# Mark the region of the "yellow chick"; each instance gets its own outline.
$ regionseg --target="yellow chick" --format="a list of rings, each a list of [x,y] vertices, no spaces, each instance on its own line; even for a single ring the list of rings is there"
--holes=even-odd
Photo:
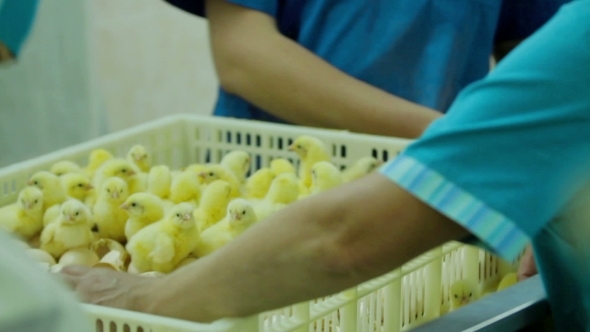
[[[465,279],[461,279],[454,282],[449,289],[450,293],[450,301],[451,303],[450,307],[450,311],[455,310],[472,302],[476,300],[476,289],[472,283]]]
[[[134,165],[125,159],[115,158],[116,159],[111,159],[103,163],[101,167],[97,170],[92,181],[93,186],[96,188],[101,188],[104,180],[111,177],[118,177],[122,179],[129,185],[130,178],[136,174],[136,170],[134,170]]]
[[[205,165],[205,170],[199,174],[199,176],[205,184],[209,184],[217,180],[222,180],[228,183],[231,187],[231,198],[237,198],[241,195],[239,182],[233,173],[224,166],[215,164]]]
[[[67,250],[79,247],[88,247],[92,242],[94,238],[89,225],[88,219],[90,215],[89,209],[81,202],[71,199],[62,204],[58,221],[51,223],[45,227],[41,233],[40,241],[41,241],[40,249],[44,250],[57,259]]]
[[[97,189],[92,191],[88,196],[85,202],[88,206],[94,206],[97,198],[97,193],[96,191],[101,188],[104,180],[111,177],[118,177],[124,180],[128,186],[128,190],[133,177],[136,174],[137,170],[133,164],[124,159],[114,158],[104,162],[95,173],[91,183]]]
[[[83,173],[68,173],[61,176],[60,179],[61,184],[66,193],[67,197],[74,198],[83,202],[90,193],[94,188],[91,184],[87,176]]]
[[[61,184],[59,177],[52,173],[45,171],[41,171],[36,173],[27,181],[27,185],[36,187],[43,192],[43,213],[50,207],[56,204],[61,204],[67,199],[66,194]]]
[[[222,159],[220,165],[230,170],[235,176],[239,183],[243,183],[246,179],[246,175],[250,168],[251,163],[251,159],[250,154],[246,152],[241,150],[235,150],[226,154]]]
[[[184,169],[180,170],[182,171],[191,170],[194,172],[198,174],[199,173],[205,171],[207,165],[206,164],[202,164],[196,163],[190,165]],[[174,175],[173,176],[174,178]]]
[[[136,167],[136,172],[133,176],[129,177],[128,181],[127,181],[129,189],[129,193],[131,194],[140,192],[144,192],[148,190],[149,175],[150,174],[139,171]]]
[[[171,176],[173,181],[175,177],[182,173],[182,171],[178,170],[171,170]],[[197,174],[200,172],[196,172]]]
[[[342,177],[344,182],[349,182],[355,180],[364,176],[372,172],[378,168],[382,163],[381,161],[373,157],[362,157],[356,161],[353,165],[343,171],[342,172]]]
[[[309,187],[311,186],[311,169],[314,164],[321,161],[326,161],[331,162],[331,158],[326,147],[322,141],[314,137],[304,135],[297,138],[288,148],[290,150],[295,152],[299,156],[300,160],[298,175],[304,186]]]
[[[71,161],[61,161],[52,165],[51,169],[50,167],[50,172],[58,176],[58,177],[69,173],[77,173],[82,171],[81,167],[76,163]]]
[[[127,160],[137,167],[141,172],[146,172],[146,173],[150,171],[151,163],[151,159],[149,154],[147,150],[144,145],[137,144],[130,148],[127,154]]]
[[[116,177],[112,177],[105,180],[98,195],[96,203],[93,207],[93,218],[98,228],[98,233],[100,237],[112,239],[121,242],[125,242],[125,225],[128,218],[127,212],[120,207],[128,197],[128,185],[120,178]]]
[[[295,168],[292,163],[288,160],[284,158],[275,158],[277,159],[273,159],[270,163],[270,168],[276,176],[277,175],[284,173],[289,173],[296,174],[296,172]]]
[[[169,167],[165,165],[159,165],[151,168],[149,172],[147,188],[147,192],[157,196],[163,199],[168,199],[170,195],[172,180],[171,172]],[[194,178],[197,178],[196,173]]]
[[[231,186],[226,182],[222,180],[215,180],[204,189],[203,195],[199,203],[198,209],[195,209],[194,214],[195,219],[200,232],[201,232],[213,225],[224,218],[228,204],[231,199]]]
[[[61,208],[61,204],[56,204],[47,209],[43,215],[42,224],[43,222],[43,227],[47,226],[48,224],[57,220],[58,220],[60,213]]]
[[[133,236],[127,245],[126,248],[131,256],[131,263],[130,268],[139,271],[140,273],[152,271],[156,271],[164,273],[169,273],[195,248],[199,233],[193,215],[194,206],[189,203],[181,203],[173,207],[162,220],[144,227]]]
[[[191,170],[187,169],[172,179],[170,190],[170,201],[176,204],[184,202],[188,202],[192,203],[196,205],[201,197],[201,182],[199,178],[198,174]]]
[[[259,201],[253,201],[254,208],[257,218],[259,221],[263,220],[276,211],[297,200],[299,195],[298,180],[294,174],[288,173],[284,173],[277,176],[272,182],[269,191],[263,200]]]
[[[162,204],[164,208],[165,213],[169,211],[169,210],[176,204],[171,201],[167,200],[162,200]],[[194,205],[195,207],[198,205],[191,202],[188,202]]]
[[[261,168],[249,177],[246,181],[245,188],[244,186],[245,197],[249,199],[263,199],[267,193],[275,177],[275,173],[269,168]]]
[[[125,225],[125,238],[128,240],[141,229],[157,221],[161,220],[164,216],[164,208],[161,200],[158,196],[148,193],[137,193],[128,197],[122,206],[121,204],[121,209],[126,210],[128,213],[129,217]]]
[[[93,178],[94,174],[102,165],[104,163],[109,160],[115,157],[108,151],[104,149],[96,149],[90,152],[88,159],[88,163],[84,170],[91,180]]]
[[[518,282],[517,274],[513,272],[512,272],[505,275],[500,282],[497,288],[498,292],[512,286]]]
[[[207,229],[201,233],[196,247],[193,253],[198,257],[203,257],[224,246],[235,238],[256,222],[256,216],[252,206],[246,199],[235,199],[229,203],[227,210],[226,216],[223,220]]]
[[[341,185],[343,182],[342,176],[340,170],[336,166],[331,163],[326,161],[322,161],[317,163],[313,165],[311,170],[312,176],[311,194],[317,194],[335,187]]]
[[[25,187],[20,192],[16,203],[0,208],[0,227],[6,231],[20,236],[23,240],[27,240],[41,232],[43,226],[42,222],[43,210],[43,194],[41,190],[35,187]]]

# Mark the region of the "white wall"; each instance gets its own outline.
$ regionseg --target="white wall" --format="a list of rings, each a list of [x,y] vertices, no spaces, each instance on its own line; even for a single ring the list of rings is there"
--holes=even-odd
[[[94,22],[93,36],[99,83],[109,115],[109,121],[112,130],[118,130],[173,113],[184,112],[192,112],[200,114],[210,114],[217,95],[217,81],[210,52],[206,20],[186,13],[160,0],[93,0]]]

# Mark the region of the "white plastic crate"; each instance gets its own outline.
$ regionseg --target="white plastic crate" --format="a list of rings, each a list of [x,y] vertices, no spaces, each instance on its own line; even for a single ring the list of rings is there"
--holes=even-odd
[[[439,316],[441,305],[448,303],[448,289],[450,284],[460,278],[467,278],[478,284],[480,290],[498,281],[498,276],[515,267],[479,249],[452,242],[424,254],[390,273],[333,296],[303,303],[244,319],[221,320],[212,324],[201,324],[90,305],[83,305],[99,332],[132,332],[237,331],[256,331],[281,332],[296,331],[339,332],[384,331],[389,332],[406,331]],[[202,162],[209,156],[211,162],[218,162],[226,152],[238,148],[252,154],[252,168],[268,165],[273,158],[283,157],[297,163],[297,158],[286,147],[299,135],[312,135],[324,141],[330,149],[335,164],[343,168],[363,156],[373,156],[384,161],[394,157],[409,144],[410,140],[349,133],[345,131],[327,130],[252,121],[190,115],[178,115],[165,118],[130,129],[115,133],[0,170],[0,206],[14,202],[19,192],[33,173],[49,169],[53,163],[66,159],[85,165],[89,152],[96,148],[105,148],[122,157],[132,145],[140,143],[146,146],[152,154],[153,164],[166,164],[173,168],[181,168],[191,163]]]

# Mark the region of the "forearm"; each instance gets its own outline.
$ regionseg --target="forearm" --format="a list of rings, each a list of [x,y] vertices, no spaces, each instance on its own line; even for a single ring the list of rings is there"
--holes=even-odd
[[[262,28],[244,18],[228,22],[230,17],[243,18],[233,11],[244,10],[230,4],[215,0],[206,2],[210,26],[212,47],[216,66],[222,85],[226,91],[238,95],[260,108],[274,115],[296,124],[341,129],[374,134],[413,138],[419,136],[432,121],[443,114],[395,96],[346,74],[298,44],[278,33],[274,27],[264,26]]]
[[[333,209],[316,211],[318,202],[311,200],[305,200],[288,207],[273,218],[257,224],[225,247],[214,253],[203,258],[181,270],[162,279],[161,288],[152,290],[156,298],[146,302],[154,305],[148,312],[161,315],[206,322],[225,317],[243,316],[336,292],[359,283],[363,279],[346,272],[334,273],[337,269],[326,265],[326,257],[334,257],[334,264],[338,265],[337,252],[329,252],[330,237],[319,223],[315,221],[332,219],[338,212]]]
[[[200,321],[209,321],[225,317],[244,316],[335,293],[376,277],[394,269],[419,254],[442,243],[466,235],[465,230],[428,207],[379,174],[374,174],[334,190],[293,204],[262,223],[256,225],[224,248],[163,279],[159,289],[150,289],[146,300],[152,307],[139,309],[150,313]]]

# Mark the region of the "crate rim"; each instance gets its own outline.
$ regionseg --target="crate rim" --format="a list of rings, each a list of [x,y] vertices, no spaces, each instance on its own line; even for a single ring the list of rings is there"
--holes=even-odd
[[[131,135],[140,133],[150,129],[172,124],[190,121],[208,122],[217,124],[224,123],[232,125],[238,125],[244,130],[258,130],[284,128],[286,132],[292,132],[298,130],[302,131],[301,135],[312,135],[317,134],[321,136],[330,133],[337,135],[345,135],[350,138],[367,142],[401,144],[408,145],[415,140],[411,139],[366,134],[334,129],[320,128],[268,122],[253,120],[242,119],[185,113],[179,113],[158,118],[144,123],[119,130],[85,141],[10,165],[0,169],[0,177],[6,176],[18,170],[35,167],[39,164],[61,159],[66,157],[83,151],[102,147],[104,145],[115,142]]]

